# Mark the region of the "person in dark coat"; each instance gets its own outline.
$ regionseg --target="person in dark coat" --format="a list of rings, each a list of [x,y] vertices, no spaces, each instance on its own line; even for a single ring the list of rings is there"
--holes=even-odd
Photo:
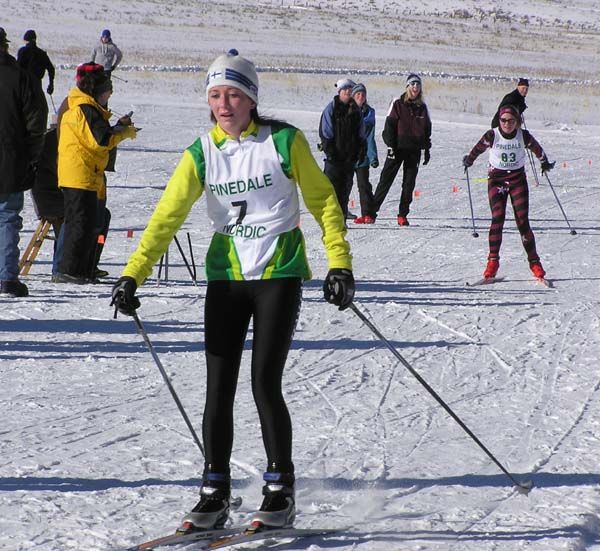
[[[527,95],[529,87],[529,81],[525,78],[520,78],[515,89],[504,96],[500,103],[492,120],[491,125],[492,128],[497,128],[499,125],[499,113],[501,108],[507,105],[511,105],[517,108],[519,115],[523,116],[523,112],[528,108],[525,102],[525,98]]]
[[[19,65],[33,74],[39,82],[41,88],[44,75],[47,70],[49,82],[46,90],[49,95],[53,95],[54,89],[55,69],[46,52],[37,46],[37,36],[35,31],[30,29],[24,33],[23,40],[27,43],[18,50],[17,59]]]
[[[37,85],[30,73],[20,68],[15,58],[8,53],[9,41],[3,28],[0,28],[0,229],[0,294],[21,298],[28,295],[28,287],[18,280],[19,268],[19,233],[22,228],[21,212],[24,204],[24,191],[30,189],[33,185],[37,162],[43,146],[48,112],[46,103],[36,89]]]
[[[349,79],[341,79],[335,84],[339,92],[326,107],[321,116],[319,128],[319,135],[321,139],[320,148],[325,154],[324,172],[332,183],[345,218],[348,218],[348,202],[352,186],[356,163],[364,160],[367,150],[365,126],[361,110],[352,97],[352,90],[356,83]]]
[[[407,79],[406,91],[401,97],[393,102],[387,115],[383,132],[383,139],[388,148],[388,154],[381,173],[379,182],[375,191],[373,203],[374,207],[371,217],[375,218],[385,199],[402,164],[403,166],[402,190],[397,219],[398,226],[409,226],[407,219],[421,159],[421,151],[424,150],[423,165],[427,165],[430,159],[431,137],[432,126],[427,107],[423,99],[421,78],[417,74],[411,73]]]

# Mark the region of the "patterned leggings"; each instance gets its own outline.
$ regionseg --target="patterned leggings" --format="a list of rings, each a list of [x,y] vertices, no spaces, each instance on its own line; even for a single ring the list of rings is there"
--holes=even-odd
[[[515,171],[491,170],[488,175],[488,195],[492,218],[489,233],[489,257],[498,259],[502,240],[508,196],[510,196],[516,223],[529,262],[540,261],[536,249],[535,238],[530,226],[528,215],[529,205],[529,193],[527,181],[524,169]]]

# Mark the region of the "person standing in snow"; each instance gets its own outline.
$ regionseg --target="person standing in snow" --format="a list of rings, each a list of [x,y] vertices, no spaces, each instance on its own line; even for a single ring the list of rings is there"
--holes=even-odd
[[[352,90],[356,83],[349,79],[341,79],[336,82],[337,93],[322,113],[319,126],[320,148],[325,154],[324,172],[333,184],[337,197],[345,218],[351,218],[348,211],[348,203],[353,182],[354,172],[357,162],[362,163],[366,155],[367,146],[366,141],[365,126],[361,110],[352,97]]]
[[[352,97],[359,107],[362,114],[364,123],[367,147],[366,155],[363,161],[358,161],[355,170],[359,192],[361,208],[361,216],[353,220],[357,224],[370,224],[374,223],[374,219],[368,214],[372,211],[373,195],[372,185],[369,180],[369,168],[377,168],[379,164],[375,139],[375,126],[376,122],[375,111],[367,102],[367,91],[364,84],[358,83],[352,89]]]
[[[520,78],[515,89],[504,96],[500,103],[492,120],[491,125],[492,128],[497,128],[499,125],[499,112],[500,108],[506,105],[516,106],[522,121],[523,113],[527,108],[525,101],[529,88],[529,81],[525,78]]]
[[[5,30],[0,27],[0,294],[13,297],[24,297],[28,295],[28,287],[18,279],[19,271],[19,234],[22,227],[21,211],[24,205],[24,191],[32,188],[39,158],[44,144],[44,137],[47,121],[47,105],[42,93],[37,90],[39,86],[32,75],[20,67],[14,57],[8,53],[9,43]]]
[[[424,150],[424,156],[423,165],[427,165],[430,159],[431,137],[432,126],[427,107],[423,99],[422,80],[416,73],[410,73],[407,79],[406,90],[399,99],[393,101],[387,115],[383,132],[383,139],[388,148],[388,152],[374,196],[374,209],[370,216],[375,219],[385,199],[401,166],[403,166],[402,190],[397,219],[398,226],[409,226],[407,217],[412,199],[421,158],[421,150]]]
[[[49,81],[46,91],[49,95],[53,95],[54,89],[55,69],[46,52],[37,46],[37,36],[35,31],[30,29],[25,32],[23,39],[26,44],[18,50],[17,60],[19,65],[33,74],[39,82],[41,88],[41,83],[45,73],[47,72]]]
[[[93,49],[91,55],[91,61],[102,65],[108,76],[113,72],[122,60],[122,52],[112,40],[111,35],[111,31],[108,29],[104,29],[101,34],[99,41]]]
[[[95,268],[96,237],[95,228],[104,223],[97,220],[98,202],[105,197],[106,184],[105,173],[111,151],[122,141],[128,138],[135,139],[137,132],[129,116],[122,116],[114,127],[108,123],[112,115],[107,105],[113,90],[111,80],[104,72],[102,66],[94,63],[85,63],[77,67],[76,86],[70,90],[67,98],[59,110],[61,114],[59,128],[58,155],[58,180],[64,196],[65,216],[60,238],[63,242],[62,253],[58,261],[57,272],[52,275],[52,282],[83,284],[91,282]]]
[[[253,319],[251,381],[267,457],[263,503],[252,519],[270,527],[292,526],[295,515],[295,477],[292,456],[292,422],[281,389],[283,371],[300,310],[302,282],[311,277],[300,222],[299,187],[306,205],[320,226],[329,266],[323,289],[325,299],[343,309],[351,305],[354,293],[351,258],[343,216],[332,185],[315,162],[303,132],[289,124],[264,118],[258,114],[258,76],[253,63],[232,50],[213,61],[206,75],[206,95],[214,127],[185,150],[140,240],[112,291],[112,304],[122,313],[133,316],[140,303],[135,291],[146,279],[199,198],[206,194],[207,210],[214,232],[205,261],[207,284],[204,318],[207,383],[203,425],[205,460],[200,500],[183,520],[179,532],[221,528],[228,518],[230,499],[230,460],[233,443],[233,406],[242,353],[249,324]]]
[[[485,279],[494,278],[498,271],[507,201],[509,196],[512,202],[516,224],[533,274],[538,279],[544,278],[545,273],[536,249],[535,238],[529,223],[529,192],[525,169],[526,148],[530,150],[541,162],[542,174],[551,170],[555,163],[550,163],[541,146],[527,130],[521,129],[521,118],[517,106],[505,105],[498,110],[499,128],[488,130],[463,160],[465,171],[472,165],[476,158],[486,150],[490,148],[488,172],[488,196],[492,217],[489,233],[489,256],[483,275]]]

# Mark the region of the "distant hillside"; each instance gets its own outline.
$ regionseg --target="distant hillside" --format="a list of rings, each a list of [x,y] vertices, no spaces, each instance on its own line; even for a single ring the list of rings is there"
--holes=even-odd
[[[534,72],[538,78],[555,78],[600,81],[600,71],[597,61],[600,50],[600,11],[593,0],[558,1],[526,0],[514,3],[502,3],[502,9],[495,8],[497,1],[465,1],[337,0],[324,2],[309,0],[246,0],[240,5],[232,0],[216,2],[186,0],[174,2],[143,0],[96,2],[89,0],[34,0],[30,2],[5,2],[2,8],[2,25],[6,28],[16,50],[24,30],[32,27],[38,31],[40,45],[49,50],[58,63],[76,63],[85,60],[103,28],[111,28],[115,42],[125,51],[124,65],[205,65],[217,53],[234,46],[254,59],[258,64],[305,68],[332,68],[392,71],[403,71],[409,67],[423,71],[512,77],[516,74]]]

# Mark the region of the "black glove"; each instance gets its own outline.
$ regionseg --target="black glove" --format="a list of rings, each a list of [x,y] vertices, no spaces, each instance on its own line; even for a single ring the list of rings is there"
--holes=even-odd
[[[470,160],[468,155],[466,155],[463,157],[462,164],[465,169],[471,166],[472,166],[472,162]]]
[[[54,91],[54,86],[53,82],[50,82],[47,87],[47,93],[50,95],[52,95]]]
[[[395,159],[395,152],[393,148],[389,147],[388,148],[387,153],[387,157],[391,159]]]
[[[352,302],[355,291],[355,285],[352,271],[347,269],[335,268],[329,270],[324,282],[323,289],[325,300],[339,307],[339,310],[345,310]]]
[[[429,149],[425,149],[424,152],[424,157],[423,166],[427,165],[429,163],[430,159],[430,151]]]
[[[545,174],[554,168],[555,164],[555,162],[549,162],[546,158],[541,164],[541,168],[542,174]]]
[[[379,166],[379,162],[378,159],[375,159],[370,163],[370,167],[374,169],[375,169]]]
[[[117,280],[112,290],[112,297],[111,306],[114,305],[117,310],[123,314],[131,316],[134,314],[136,309],[140,307],[140,301],[135,295],[137,288],[137,284],[134,278],[127,276],[123,276]]]

